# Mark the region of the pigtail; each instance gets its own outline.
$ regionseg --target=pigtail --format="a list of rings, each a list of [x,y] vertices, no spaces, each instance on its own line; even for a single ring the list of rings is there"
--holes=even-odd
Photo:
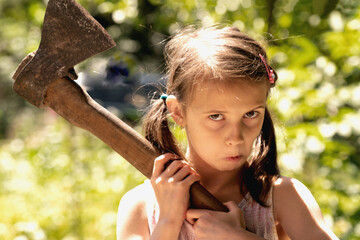
[[[167,109],[165,101],[163,99],[159,99],[153,101],[149,108],[149,110],[145,116],[144,115],[143,129],[145,137],[161,155],[165,153],[170,152],[175,154],[181,158],[183,158],[183,154],[179,148],[175,139],[169,128],[167,117]]]
[[[262,128],[261,133],[257,140],[255,144],[255,149],[256,153],[253,158],[246,172],[244,181],[246,187],[252,196],[259,204],[263,206],[267,206],[266,203],[267,196],[271,188],[274,181],[280,174],[279,169],[277,163],[277,149],[275,135],[275,130],[272,118],[268,109],[266,107],[265,112],[264,122]]]

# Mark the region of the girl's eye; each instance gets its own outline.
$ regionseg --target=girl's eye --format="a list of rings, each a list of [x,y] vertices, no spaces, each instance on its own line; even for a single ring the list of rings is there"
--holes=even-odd
[[[257,117],[259,113],[255,111],[252,111],[247,113],[246,112],[245,117],[251,119],[256,117],[256,115]]]
[[[210,115],[209,118],[212,120],[218,121],[223,119],[224,118],[222,114],[212,114],[214,115]]]

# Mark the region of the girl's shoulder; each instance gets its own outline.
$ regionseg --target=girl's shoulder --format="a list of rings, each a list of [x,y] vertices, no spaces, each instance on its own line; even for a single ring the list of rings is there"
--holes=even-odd
[[[293,178],[280,176],[274,183],[273,194],[273,201],[275,214],[279,216],[275,216],[278,220],[281,216],[281,213],[286,212],[296,207],[298,209],[303,211],[308,210],[317,214],[318,214],[320,210],[318,205],[315,199],[308,188],[304,184],[298,180]]]
[[[297,179],[286,177],[280,177],[274,182],[273,195],[274,216],[277,223],[280,223],[281,227],[287,232],[290,237],[295,239],[294,235],[300,239],[309,239],[310,234],[313,239],[338,239],[328,228],[325,223],[319,206],[309,189]]]
[[[274,183],[274,195],[280,195],[281,198],[283,194],[288,195],[290,190],[291,193],[297,192],[301,192],[302,194],[306,194],[310,193],[307,187],[302,183],[298,180],[294,178],[282,176],[280,176]]]
[[[316,201],[309,189],[301,182],[297,179],[288,177],[280,176],[274,183],[273,192],[273,196],[274,202],[280,202],[284,204],[288,203],[289,205],[292,199],[294,201],[296,200],[304,203],[308,205],[318,206]]]

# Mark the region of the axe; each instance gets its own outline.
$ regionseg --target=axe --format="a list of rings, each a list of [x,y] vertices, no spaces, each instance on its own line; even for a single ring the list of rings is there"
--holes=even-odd
[[[147,140],[137,132],[114,115],[97,103],[74,81],[77,77],[73,67],[77,64],[92,56],[115,46],[115,42],[101,25],[79,4],[74,0],[49,0],[46,10],[42,31],[41,41],[38,49],[24,58],[13,75],[14,82],[13,89],[26,100],[37,107],[42,108],[49,107],[75,126],[85,129],[96,136],[118,153],[144,175],[150,179],[154,160],[159,154]],[[200,183],[196,182],[190,187],[190,202],[192,208],[205,209],[227,212],[227,208],[204,188]]]

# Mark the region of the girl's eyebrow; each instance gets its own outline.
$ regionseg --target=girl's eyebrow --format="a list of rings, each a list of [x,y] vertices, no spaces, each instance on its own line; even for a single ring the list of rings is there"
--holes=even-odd
[[[209,109],[211,110],[207,110],[203,112],[205,114],[218,113],[222,114],[220,113],[225,113],[227,112],[223,110],[213,109]]]
[[[228,112],[226,110],[214,109],[209,109],[211,110],[207,110],[203,112],[205,114],[218,113],[220,114]],[[266,106],[262,104],[260,105],[259,105],[249,109],[247,112],[253,111],[257,109],[265,109],[266,107]]]
[[[265,109],[267,107],[265,105],[261,104],[261,105],[256,106],[258,107],[251,108],[253,109],[257,109],[261,108]]]
[[[266,109],[266,106],[264,105],[259,105],[255,107],[250,109],[250,110],[246,112],[249,112],[254,111],[258,109]]]
[[[218,111],[214,110],[216,111],[206,112],[202,114],[207,115],[218,114],[222,115],[226,114],[226,112],[222,112]]]

